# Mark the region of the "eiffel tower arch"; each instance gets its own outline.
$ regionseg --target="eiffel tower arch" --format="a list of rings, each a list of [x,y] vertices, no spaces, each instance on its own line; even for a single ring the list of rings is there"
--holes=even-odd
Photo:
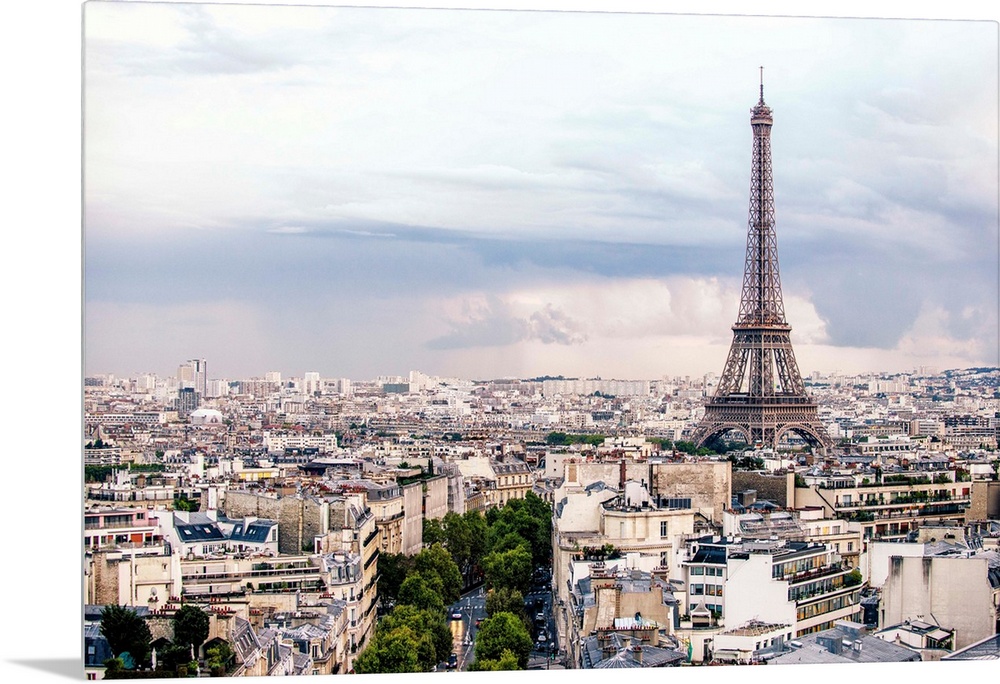
[[[732,328],[734,337],[720,381],[693,436],[696,445],[701,446],[713,438],[732,431],[738,432],[750,444],[775,448],[784,435],[795,432],[813,447],[825,452],[833,443],[818,417],[816,403],[808,396],[796,362],[790,338],[791,327],[785,319],[778,264],[770,142],[770,134],[773,123],[772,111],[764,102],[762,80],[759,101],[751,110],[753,144],[748,233],[740,307],[737,320]]]

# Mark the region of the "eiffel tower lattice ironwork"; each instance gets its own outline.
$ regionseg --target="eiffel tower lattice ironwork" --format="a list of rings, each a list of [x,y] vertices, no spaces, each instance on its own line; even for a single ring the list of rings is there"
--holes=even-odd
[[[705,413],[692,438],[698,446],[729,431],[739,432],[750,446],[757,444],[774,448],[786,433],[794,432],[812,446],[825,450],[833,444],[818,417],[816,403],[808,396],[795,359],[790,339],[791,326],[786,322],[780,284],[775,227],[770,135],[773,122],[771,110],[764,102],[761,79],[760,100],[751,111],[753,147],[748,234],[742,291],[738,320],[733,326],[734,337],[723,373],[713,396],[706,405]]]

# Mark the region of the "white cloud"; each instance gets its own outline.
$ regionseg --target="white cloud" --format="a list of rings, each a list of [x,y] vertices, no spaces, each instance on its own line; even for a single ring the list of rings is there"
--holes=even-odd
[[[430,342],[432,348],[497,347],[518,347],[521,358],[532,358],[539,367],[546,358],[575,373],[596,373],[629,368],[640,378],[658,374],[668,368],[680,373],[682,362],[701,370],[723,365],[725,351],[732,340],[730,329],[738,314],[740,290],[738,281],[713,278],[672,277],[664,279],[606,279],[599,283],[588,282],[554,285],[540,285],[499,294],[474,293],[432,304],[428,310],[442,312],[450,331]],[[814,343],[826,340],[825,325],[809,300],[790,296],[786,309],[793,328],[793,343]],[[560,351],[544,350],[544,345],[560,346]]]
[[[973,322],[971,333],[960,338],[951,331],[955,321],[950,313],[941,306],[927,304],[922,309],[910,328],[903,335],[896,348],[899,353],[911,358],[932,358],[962,360],[957,365],[977,365],[984,362],[993,364],[1000,361],[997,356],[1000,351],[997,346],[996,311],[991,317],[988,313],[973,307],[966,307],[959,316],[966,323]]]

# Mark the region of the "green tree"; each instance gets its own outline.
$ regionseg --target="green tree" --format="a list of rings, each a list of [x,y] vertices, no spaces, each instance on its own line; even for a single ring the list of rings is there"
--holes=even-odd
[[[177,671],[177,667],[184,666],[191,661],[191,646],[174,642],[170,642],[157,650],[157,668],[169,671]]]
[[[674,449],[678,451],[683,453],[694,454],[697,450],[695,445],[693,442],[684,440],[677,440],[674,444]]]
[[[531,547],[530,542],[517,532],[512,530],[508,526],[501,524],[496,524],[490,531],[488,535],[488,546],[490,554],[504,552],[519,548],[531,554]]]
[[[182,494],[174,499],[174,509],[180,511],[198,512],[200,506],[199,502],[188,499],[185,495]]]
[[[399,628],[386,633],[376,633],[365,650],[355,660],[354,668],[356,672],[363,674],[390,673],[410,673],[422,671],[418,655],[419,644],[417,637],[410,628]]]
[[[513,614],[505,612],[499,612],[483,621],[477,634],[475,645],[476,663],[485,663],[485,661],[500,661],[504,655],[504,651],[510,651],[516,658],[518,669],[525,669],[532,647],[532,641],[527,629],[521,620]]]
[[[138,667],[143,667],[150,655],[151,632],[145,620],[137,615],[134,610],[118,605],[108,605],[102,610],[100,631],[107,641],[114,655],[118,657],[127,652]]]
[[[528,492],[524,499],[510,499],[489,524],[489,550],[493,552],[509,550],[519,545],[513,535],[520,539],[532,555],[532,563],[539,567],[548,567],[551,563],[551,506],[532,492]]]
[[[447,550],[438,542],[421,550],[414,558],[414,566],[416,571],[422,574],[434,585],[429,577],[435,576],[441,581],[441,597],[445,603],[453,603],[461,596],[462,578],[457,565]]]
[[[564,445],[568,444],[567,434],[563,432],[550,432],[545,439],[546,444],[555,446],[558,445]]]
[[[465,516],[449,511],[441,521],[443,532],[443,544],[449,552],[463,574],[467,571],[472,559],[472,531]]]
[[[420,609],[415,606],[403,604],[398,606],[388,615],[382,618],[378,624],[377,631],[381,633],[387,633],[402,627],[408,627],[416,634],[429,636],[434,651],[428,669],[438,662],[444,661],[451,651],[453,643],[452,634],[442,612],[436,612]]]
[[[484,558],[483,564],[487,585],[492,588],[505,588],[519,591],[524,595],[530,588],[533,567],[531,554],[522,546],[510,550],[491,553]]]
[[[443,614],[445,607],[439,578],[433,575],[429,577],[419,572],[408,576],[403,582],[398,593],[397,602],[400,606],[405,605],[413,606],[419,609],[431,611]]]
[[[232,659],[234,653],[228,642],[222,641],[206,649],[206,664],[215,676],[223,674],[229,663]]]
[[[110,658],[103,662],[105,668],[104,679],[116,679],[118,674],[124,669],[124,664],[121,658]]]
[[[122,469],[121,467],[111,466],[89,465],[84,466],[85,482],[90,483],[103,482],[107,481],[110,475],[116,470]]]
[[[473,562],[478,562],[486,552],[486,540],[488,528],[486,519],[480,511],[474,510],[465,512],[463,517],[469,533],[470,539],[470,551]]]
[[[530,627],[529,619],[525,611],[524,595],[518,590],[504,587],[490,589],[487,593],[485,607],[487,615],[491,616],[501,612],[508,612],[520,618],[526,627]]]
[[[733,465],[733,470],[741,470],[756,471],[764,469],[764,462],[762,458],[750,455],[732,455],[727,458]]]
[[[441,519],[429,519],[425,518],[423,521],[422,538],[424,544],[429,546],[438,543],[444,544],[446,539],[444,530]]]
[[[517,658],[508,648],[504,650],[499,660],[476,660],[470,665],[469,670],[480,671],[495,671],[516,670],[520,669]]]
[[[199,607],[189,604],[183,606],[174,614],[173,621],[174,636],[173,643],[185,647],[193,647],[195,656],[209,635],[209,616]]]
[[[378,558],[378,583],[377,590],[382,602],[395,601],[402,583],[409,574],[413,572],[415,565],[413,557],[402,554],[381,553]]]

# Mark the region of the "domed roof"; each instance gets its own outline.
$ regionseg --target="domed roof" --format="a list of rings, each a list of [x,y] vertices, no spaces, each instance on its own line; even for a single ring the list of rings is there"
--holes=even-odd
[[[223,423],[223,414],[218,410],[207,408],[198,408],[190,414],[191,423]]]

